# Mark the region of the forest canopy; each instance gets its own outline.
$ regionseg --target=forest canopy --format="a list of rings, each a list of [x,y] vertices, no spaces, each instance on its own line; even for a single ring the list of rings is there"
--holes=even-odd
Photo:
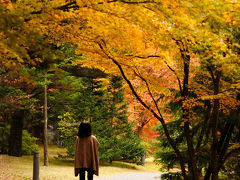
[[[156,161],[163,163],[163,168],[170,169],[176,167],[180,169],[182,178],[187,179],[217,179],[220,172],[231,178],[239,178],[240,124],[239,119],[240,91],[240,2],[230,0],[165,1],[155,0],[68,0],[48,1],[28,0],[24,1],[1,1],[0,8],[0,68],[1,84],[0,95],[1,121],[12,125],[20,123],[20,127],[25,128],[24,122],[30,126],[42,126],[41,118],[41,110],[43,102],[43,89],[47,84],[49,93],[49,119],[52,125],[56,130],[60,117],[70,111],[76,120],[84,115],[94,122],[94,118],[103,120],[101,112],[108,111],[106,117],[109,123],[102,121],[96,127],[100,135],[104,129],[99,128],[109,125],[114,129],[114,137],[109,143],[119,142],[123,133],[129,137],[140,135],[145,125],[151,122],[159,122],[156,128],[159,134],[157,140],[159,149],[156,153]],[[137,117],[127,118],[125,98],[129,101],[128,113],[134,110]],[[125,93],[119,84],[109,77],[116,78],[121,76],[124,81]],[[142,156],[144,152],[136,136],[138,156]],[[128,158],[126,152],[117,152],[116,159]],[[129,120],[131,118],[138,130],[136,134],[132,134],[133,128]],[[74,106],[86,103],[85,108],[75,108]],[[112,132],[105,132],[110,137]],[[115,159],[109,155],[109,160]],[[99,107],[108,108],[104,110]],[[31,115],[26,116],[26,112]]]

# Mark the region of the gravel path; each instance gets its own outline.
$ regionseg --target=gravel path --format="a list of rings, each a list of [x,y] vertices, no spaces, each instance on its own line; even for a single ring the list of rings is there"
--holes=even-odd
[[[101,177],[95,179],[97,180],[160,180],[161,173],[151,173],[145,172],[147,173],[143,172],[145,173],[126,173],[118,175],[111,176],[107,177]]]

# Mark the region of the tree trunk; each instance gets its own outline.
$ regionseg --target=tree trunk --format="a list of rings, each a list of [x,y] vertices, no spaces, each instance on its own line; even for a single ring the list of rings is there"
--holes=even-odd
[[[48,120],[47,107],[48,109],[47,104],[47,79],[46,74],[48,73],[45,73],[45,77],[44,79],[45,83],[44,88],[44,128],[43,133],[44,131],[43,135],[44,149],[44,166],[48,166],[48,144],[47,129],[47,122]]]
[[[138,125],[136,129],[136,133],[137,137],[140,137],[141,133],[142,135],[143,126],[142,125]]]
[[[187,142],[188,152],[189,157],[188,159],[190,167],[189,167],[190,169],[189,170],[191,175],[191,179],[193,180],[197,180],[199,179],[198,172],[196,164],[196,159],[195,152],[193,147],[192,134],[189,128],[189,122],[185,122],[184,125],[184,131]]]
[[[174,151],[176,154],[179,161],[182,173],[182,175],[184,179],[185,180],[187,180],[188,179],[186,173],[185,166],[185,162],[179,150],[176,145],[176,144],[170,136],[169,132],[168,131],[164,120],[163,119],[159,119],[159,117],[155,116],[161,123],[164,130],[164,133],[167,138],[169,143],[174,150]]]
[[[207,169],[205,176],[204,175],[204,180],[209,180],[212,172],[212,169],[211,164],[210,164]]]
[[[207,109],[204,115],[205,116],[201,131],[199,137],[196,139],[198,139],[197,144],[195,150],[197,152],[198,152],[201,146],[202,141],[204,136],[204,134],[206,134],[207,125],[209,121],[211,112],[211,106],[209,101],[207,101],[206,105]]]
[[[221,138],[219,144],[219,150],[218,167],[218,173],[222,167],[224,163],[228,158],[234,151],[238,151],[238,149],[230,150],[231,151],[227,153],[228,147],[229,147],[229,143],[233,133],[234,133],[234,127],[238,124],[239,118],[240,109],[239,107],[236,113],[235,111],[233,115],[234,119],[231,119],[230,122],[226,123],[225,127],[224,125],[224,130],[222,134],[221,133]],[[239,131],[237,136],[236,134],[236,138],[238,138],[238,140],[240,136],[240,132]],[[237,100],[239,100],[239,97],[237,97]]]
[[[209,180],[211,176],[211,180],[217,180],[218,178],[218,138],[217,133],[218,129],[219,113],[219,99],[215,97],[214,101],[213,102],[213,113],[211,121],[211,127],[212,143],[211,147],[210,162],[207,171],[205,175],[204,180]],[[219,93],[219,89],[220,77],[221,75],[218,71],[216,74],[216,78],[213,73],[213,72],[210,67],[209,70],[209,71],[212,77],[214,90],[214,95],[216,95]]]
[[[18,157],[22,156],[22,134],[24,119],[24,110],[17,110],[14,114],[11,120],[11,127],[10,131],[9,144],[8,155],[12,156],[16,156]]]
[[[217,180],[218,178],[218,170],[217,165],[218,155],[217,151],[218,143],[217,130],[218,130],[219,112],[219,99],[214,99],[213,111],[212,124],[212,136],[213,140],[211,148],[211,165],[212,173],[211,180]],[[220,75],[221,74],[217,73],[216,78],[213,79],[214,91],[214,95],[216,95],[219,93],[219,89]]]
[[[195,150],[194,152],[193,142],[192,133],[190,129],[189,116],[189,109],[182,104],[183,117],[184,125],[184,133],[186,138],[188,151],[189,159],[188,157],[189,170],[191,177],[192,180],[197,180],[199,179],[197,167],[196,163]],[[189,95],[188,96],[189,70],[190,60],[190,56],[186,55],[184,57],[183,53],[182,56],[184,59],[184,73],[183,88],[182,93],[183,101],[187,99]]]
[[[219,172],[221,168],[224,163],[224,157],[226,153],[229,146],[229,142],[231,138],[234,128],[235,124],[234,123],[236,122],[231,122],[229,126],[228,127],[228,122],[224,129],[223,139],[221,142],[221,139],[220,139],[218,151],[219,156],[218,158],[217,167],[218,165],[217,169],[217,173]]]

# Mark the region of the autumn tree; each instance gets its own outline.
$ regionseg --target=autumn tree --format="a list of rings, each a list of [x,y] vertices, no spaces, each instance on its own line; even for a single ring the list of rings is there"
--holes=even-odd
[[[213,87],[212,92],[208,98],[213,98],[213,112],[211,115],[211,134],[212,138],[209,171],[207,171],[206,178],[210,175],[212,179],[217,179],[218,172],[217,167],[217,151],[214,147],[218,144],[217,134],[218,130],[219,114],[219,100],[221,74],[223,73],[223,65],[228,61],[229,67],[234,72],[237,60],[236,55],[231,52],[231,48],[227,48],[227,42],[225,41],[231,33],[229,33],[229,27],[237,26],[236,21],[230,19],[231,23],[223,17],[233,9],[233,18],[235,12],[236,6],[230,3],[223,1],[200,1],[191,2],[185,1],[178,2],[138,1],[78,1],[61,7],[62,10],[69,10],[66,14],[72,13],[79,17],[76,23],[76,29],[70,31],[76,35],[71,40],[79,45],[79,50],[87,57],[92,57],[85,60],[87,66],[93,66],[109,72],[113,72],[114,63],[128,84],[133,93],[142,105],[147,109],[161,122],[165,134],[179,161],[182,172],[182,176],[187,180],[185,165],[188,165],[189,176],[193,179],[199,179],[192,130],[193,123],[192,119],[190,102],[195,102],[189,94],[189,89],[192,85],[192,73],[194,73],[199,69],[209,73]],[[174,141],[169,134],[167,127],[160,109],[156,101],[155,96],[162,93],[166,95],[170,93],[166,87],[172,86],[169,84],[177,85],[181,95],[180,98],[183,126],[183,130],[186,140],[189,157],[185,160],[182,156]],[[174,84],[167,81],[164,75],[160,77],[155,73],[150,76],[146,76],[145,68],[150,66],[154,67],[155,72],[167,67],[176,78]],[[147,91],[152,99],[153,106],[151,106],[144,101],[139,94],[139,92]],[[131,80],[135,75],[142,81],[140,90]],[[60,23],[59,28],[62,27],[66,32],[69,28],[69,24],[61,25]],[[221,32],[215,30],[221,28]],[[70,12],[72,8],[75,12]],[[237,73],[234,77],[239,77]]]
[[[1,40],[0,44],[1,58],[1,86],[2,90],[1,98],[2,102],[1,107],[3,114],[2,116],[3,122],[11,124],[10,144],[9,155],[14,155],[21,156],[21,135],[24,123],[28,117],[26,111],[33,108],[37,109],[36,96],[40,87],[36,77],[38,77],[42,70],[47,69],[56,61],[57,55],[60,60],[60,54],[56,45],[56,40],[54,40],[49,37],[45,36],[37,29],[27,23],[29,21],[30,11],[25,11],[21,8],[17,8],[17,4],[6,1],[6,2],[0,4],[1,21],[0,30],[1,34],[0,36]],[[28,101],[36,102],[31,104],[27,103]],[[11,97],[12,101],[6,100]],[[14,154],[10,152],[14,150]]]
[[[33,87],[33,82],[29,77],[28,68],[24,68],[24,58],[27,58],[26,49],[20,44],[24,44],[28,47],[31,43],[29,38],[27,41],[27,36],[31,35],[23,24],[23,22],[15,11],[8,11],[5,5],[1,3],[0,7],[1,19],[1,23],[0,27],[1,35],[0,34],[1,42],[0,44],[1,48],[1,100],[1,116],[4,122],[11,124],[10,136],[9,145],[9,155],[17,156],[21,156],[22,139],[22,131],[25,111],[27,111],[31,106],[26,102],[30,100],[28,95],[29,95],[28,87]],[[35,38],[35,35],[31,36]],[[29,66],[31,63],[29,61]]]
[[[208,164],[205,179],[217,179],[221,164],[220,157],[225,156],[230,144],[226,142],[226,147],[219,152],[217,147],[221,147],[221,136],[218,140],[219,123],[220,125],[219,112],[225,112],[222,104],[225,98],[235,100],[239,75],[239,54],[234,51],[239,45],[234,39],[234,31],[239,28],[239,20],[235,17],[239,17],[239,4],[226,0],[202,1],[136,1],[132,0],[90,1],[63,1],[43,3],[34,0],[25,7],[23,2],[17,2],[18,11],[27,11],[31,15],[23,18],[25,23],[46,35],[62,42],[71,42],[78,45],[78,50],[86,58],[75,63],[80,65],[98,68],[103,71],[116,75],[121,74],[136,98],[161,124],[165,135],[178,160],[184,179],[199,179],[198,160],[196,156],[197,150],[193,131],[196,119],[193,109],[205,100],[210,102],[211,107],[210,116],[210,123],[211,141],[207,145],[211,145]],[[156,98],[174,95],[170,89],[177,89],[180,94],[179,99],[182,115],[182,132],[186,141],[188,157],[184,158],[181,151],[172,137],[166,124],[163,110]],[[209,81],[209,87],[205,88],[194,80],[196,73],[203,75]],[[142,97],[143,92],[148,94],[152,101],[147,103]],[[233,106],[228,105],[224,106],[233,110],[239,105],[237,100]],[[191,97],[191,90],[195,93],[197,97]],[[152,69],[152,74],[147,73],[148,68]],[[137,77],[140,83],[133,82]],[[225,133],[221,133],[222,138]]]

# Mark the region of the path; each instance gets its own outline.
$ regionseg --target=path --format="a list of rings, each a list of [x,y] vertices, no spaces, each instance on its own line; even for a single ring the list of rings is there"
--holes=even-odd
[[[112,176],[106,177],[101,177],[95,179],[99,180],[160,180],[161,173],[154,173],[145,172],[141,173],[126,173]]]

